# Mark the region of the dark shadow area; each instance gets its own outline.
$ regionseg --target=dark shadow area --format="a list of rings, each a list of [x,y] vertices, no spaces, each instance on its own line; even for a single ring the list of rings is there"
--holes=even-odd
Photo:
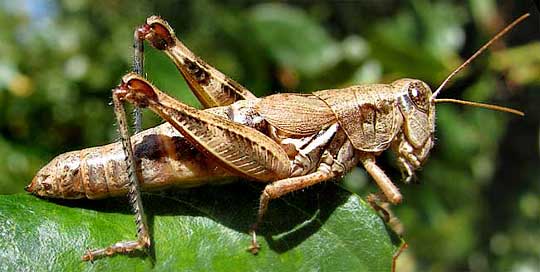
[[[538,134],[530,131],[539,131],[540,115],[540,97],[537,93],[537,89],[524,90],[515,102],[526,114],[525,118],[514,119],[508,125],[499,147],[496,171],[491,183],[483,192],[488,201],[485,214],[491,216],[482,218],[481,225],[487,227],[482,233],[483,244],[489,247],[491,237],[498,233],[506,232],[513,228],[516,223],[522,228],[538,229],[538,221],[535,226],[523,218],[518,221],[514,219],[516,213],[520,213],[520,200],[527,192],[532,193],[540,191],[540,185],[537,178],[540,173],[540,160],[538,156]],[[495,254],[490,254],[490,258],[497,258]],[[488,247],[486,252],[490,252]]]
[[[259,198],[265,184],[251,184],[243,181],[231,184],[216,186],[205,186],[188,189],[159,191],[143,193],[143,201],[151,235],[154,231],[154,216],[183,216],[206,217],[228,228],[248,234],[250,227],[256,220]],[[307,239],[321,228],[336,208],[346,202],[351,194],[332,183],[326,183],[313,186],[302,191],[293,193],[276,200],[271,201],[263,222],[258,231],[258,235],[264,236],[272,250],[279,252],[285,252],[297,246]],[[61,200],[53,199],[47,200],[60,205],[92,210],[105,213],[113,213],[132,214],[128,201],[124,196],[110,199],[96,200]],[[152,246],[149,253],[150,258],[155,261],[155,253]]]
[[[264,235],[271,249],[280,253],[285,252],[301,243],[319,230],[328,219],[336,208],[346,202],[350,194],[332,183],[323,183],[292,194],[271,202],[263,224],[260,229],[259,233]]]

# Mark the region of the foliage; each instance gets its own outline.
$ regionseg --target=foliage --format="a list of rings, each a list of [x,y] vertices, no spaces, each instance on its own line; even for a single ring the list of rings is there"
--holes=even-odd
[[[507,22],[533,8],[524,1],[505,4],[499,9],[493,0],[483,1],[418,0],[404,1],[385,0],[331,3],[313,0],[310,4],[253,3],[249,1],[86,1],[50,1],[32,0],[25,7],[21,1],[0,1],[0,21],[3,27],[0,38],[0,153],[5,160],[0,165],[0,194],[20,193],[41,165],[59,153],[107,143],[116,138],[109,91],[129,69],[133,28],[151,14],[160,14],[172,24],[180,38],[201,57],[261,96],[271,92],[316,90],[372,82],[389,82],[402,76],[423,79],[431,86],[437,86],[445,76]],[[538,86],[539,73],[538,44],[526,44],[539,34],[533,18],[518,27],[500,42],[496,53],[482,56],[456,78],[442,96],[515,106],[526,112],[528,116],[520,119],[499,113],[452,105],[438,105],[437,146],[418,178],[422,185],[400,185],[406,201],[394,210],[403,225],[409,247],[400,258],[401,268],[415,270],[502,270],[534,268],[538,261],[540,199],[538,131],[540,120]],[[149,77],[160,88],[193,105],[197,104],[172,64],[159,52],[148,48],[145,67]],[[363,196],[375,189],[363,172],[357,168],[344,182]],[[397,182],[401,178],[389,156],[383,156],[379,162]],[[145,126],[150,127],[161,121],[152,114],[145,114]],[[37,204],[30,198],[18,195],[9,197]]]
[[[389,270],[392,264],[392,256],[401,242],[396,236],[391,236],[379,216],[359,198],[334,185],[318,187],[297,197],[289,197],[273,202],[267,220],[260,232],[261,251],[256,257],[245,251],[250,243],[249,226],[256,219],[253,204],[257,202],[260,188],[247,188],[246,184],[223,186],[217,191],[208,186],[176,194],[146,194],[144,198],[153,238],[154,246],[148,257],[135,255],[96,260],[93,264],[79,261],[87,247],[100,248],[122,240],[132,239],[134,232],[133,217],[126,202],[117,200],[76,202],[62,201],[56,203],[44,201],[28,195],[13,195],[0,198],[0,218],[3,222],[0,226],[0,270],[99,270],[130,269],[139,270],[153,268],[159,271],[231,271],[238,270],[263,271],[274,270],[285,271],[332,270],[335,266],[350,271],[380,271]]]

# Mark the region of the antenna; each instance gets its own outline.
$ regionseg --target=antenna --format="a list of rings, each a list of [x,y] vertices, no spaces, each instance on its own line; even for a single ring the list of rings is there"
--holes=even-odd
[[[522,112],[518,110],[513,109],[501,106],[494,105],[475,102],[461,100],[455,99],[433,99],[434,102],[439,103],[454,103],[466,105],[494,110],[504,112],[515,114],[521,116],[526,115]]]
[[[486,49],[495,41],[504,35],[516,25],[531,15],[526,13],[515,20],[510,24],[498,33],[479,49],[470,57],[457,68],[444,80],[433,94],[431,98],[432,101],[435,101],[435,99],[441,91],[444,86],[459,72]],[[439,101],[440,102],[451,102],[449,101]],[[456,103],[460,103],[455,101],[454,101]],[[475,102],[470,102],[473,103]]]

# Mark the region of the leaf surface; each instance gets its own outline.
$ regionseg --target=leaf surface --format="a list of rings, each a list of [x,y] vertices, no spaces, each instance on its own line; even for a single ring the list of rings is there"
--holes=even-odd
[[[79,261],[86,249],[106,247],[117,241],[135,239],[135,228],[132,215],[126,201],[122,198],[93,201],[51,201],[24,194],[0,196],[0,270],[40,270],[61,271],[134,269],[138,271],[152,268],[159,271],[312,271],[389,271],[392,263],[392,256],[403,241],[387,228],[377,214],[358,197],[333,184],[323,184],[271,202],[265,221],[257,235],[263,250],[256,256],[247,253],[246,249],[250,242],[249,227],[255,220],[257,204],[261,186],[241,183],[222,186],[211,186],[165,193],[144,193],[144,201],[153,239],[153,246],[148,255],[138,254],[99,259],[91,263]]]

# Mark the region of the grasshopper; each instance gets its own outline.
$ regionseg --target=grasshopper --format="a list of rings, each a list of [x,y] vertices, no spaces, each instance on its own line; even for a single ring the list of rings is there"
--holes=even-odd
[[[87,261],[99,257],[148,248],[151,243],[141,198],[141,190],[160,189],[171,185],[190,187],[222,182],[226,177],[241,177],[267,184],[261,195],[256,223],[251,228],[251,252],[257,253],[260,248],[256,233],[271,200],[318,183],[342,177],[360,162],[381,190],[383,200],[398,205],[403,199],[397,187],[376,163],[376,157],[389,148],[396,154],[398,165],[408,182],[427,159],[434,144],[436,103],[448,102],[457,103],[523,115],[520,111],[504,107],[454,99],[442,99],[436,98],[448,81],[494,42],[530,14],[525,14],[502,30],[448,76],[434,92],[421,80],[405,78],[386,84],[368,84],[339,89],[321,90],[308,94],[284,93],[258,98],[245,88],[196,56],[176,36],[167,22],[156,16],[149,17],[144,25],[134,30],[135,43],[134,72],[124,76],[118,86],[112,90],[114,109],[122,142],[61,154],[40,170],[25,190],[42,197],[75,199],[82,198],[95,199],[128,194],[135,215],[137,227],[137,240],[119,242],[106,248],[89,251],[81,258]],[[143,75],[143,41],[164,52],[173,61],[193,92],[206,109],[196,109],[172,98],[147,81]],[[164,119],[166,123],[130,136],[123,102],[129,102],[138,108],[149,108]],[[136,110],[135,119],[136,132],[140,130],[140,111]]]

